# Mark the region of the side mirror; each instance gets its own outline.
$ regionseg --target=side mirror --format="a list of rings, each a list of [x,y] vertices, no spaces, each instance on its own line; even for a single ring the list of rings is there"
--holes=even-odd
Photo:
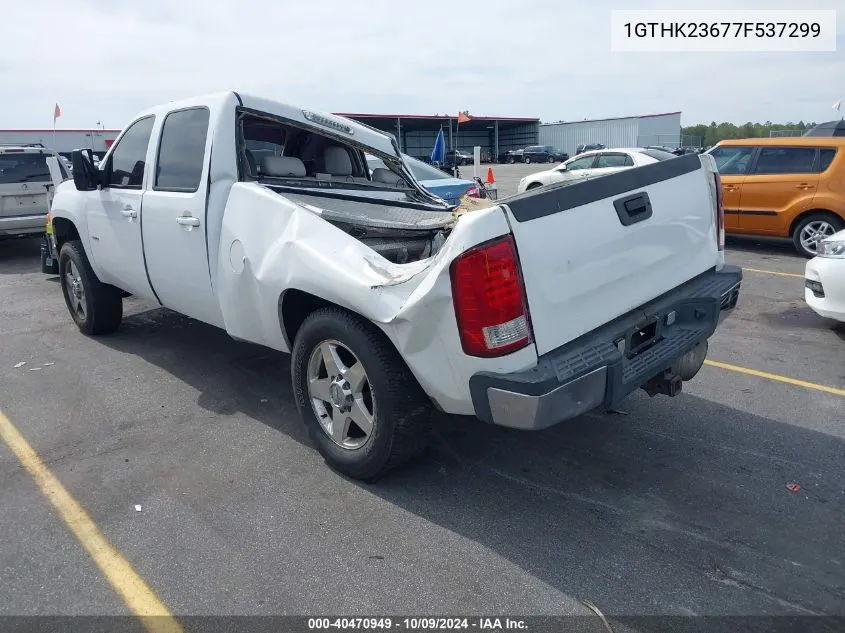
[[[100,176],[100,172],[94,164],[93,159],[93,154],[91,150],[74,150],[72,153],[73,179],[77,190],[82,191],[90,191],[98,189],[101,183]]]

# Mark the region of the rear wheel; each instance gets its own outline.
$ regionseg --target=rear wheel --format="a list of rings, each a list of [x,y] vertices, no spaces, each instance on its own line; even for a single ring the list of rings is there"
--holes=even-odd
[[[549,157],[547,161],[549,163],[553,163],[555,162],[554,157],[550,156]]]
[[[80,241],[72,240],[62,245],[59,257],[59,271],[61,285],[66,304],[72,318],[81,332],[88,335],[106,334],[118,329],[122,320],[122,301],[121,290],[115,287],[101,282],[92,269]]]
[[[296,405],[319,451],[329,465],[340,472],[357,479],[371,480],[404,463],[419,451],[427,422],[431,415],[431,404],[402,359],[380,330],[360,317],[339,308],[324,308],[307,317],[297,334],[292,352],[292,379]]]
[[[820,213],[809,215],[801,220],[795,227],[792,237],[796,250],[807,258],[815,257],[817,252],[817,243],[823,239],[845,228],[845,224],[838,218],[829,214]]]
[[[514,157],[508,157],[507,162],[509,164],[514,164],[515,162],[515,161]]]

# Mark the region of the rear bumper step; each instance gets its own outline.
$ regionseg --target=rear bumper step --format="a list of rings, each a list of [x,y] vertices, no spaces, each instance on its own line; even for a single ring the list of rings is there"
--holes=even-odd
[[[601,407],[610,407],[636,389],[648,386],[650,391],[674,395],[679,391],[678,376],[694,374],[704,357],[707,341],[719,324],[737,305],[743,271],[736,266],[724,266],[721,271],[711,270],[631,312],[539,358],[536,367],[512,374],[480,373],[470,378],[470,388],[476,416],[481,420],[508,427],[529,430],[545,428]]]

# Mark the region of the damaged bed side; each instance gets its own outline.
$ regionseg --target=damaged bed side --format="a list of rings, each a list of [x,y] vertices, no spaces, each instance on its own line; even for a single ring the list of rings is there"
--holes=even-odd
[[[291,347],[284,330],[284,315],[290,301],[307,294],[348,309],[377,324],[395,344],[424,387],[427,380],[423,367],[436,366],[441,373],[450,369],[441,362],[448,356],[444,333],[455,329],[449,271],[451,261],[470,247],[510,232],[503,210],[486,200],[469,201],[450,212],[435,212],[324,197],[303,190],[281,194],[257,183],[238,183],[232,186],[223,219],[215,283],[227,332],[235,338],[260,344],[288,353]],[[456,389],[455,402],[463,400]]]

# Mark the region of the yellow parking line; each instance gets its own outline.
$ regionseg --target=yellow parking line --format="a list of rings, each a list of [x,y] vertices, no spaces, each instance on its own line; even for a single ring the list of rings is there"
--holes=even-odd
[[[751,268],[747,268],[743,267],[743,271],[781,276],[804,278],[803,274],[790,273],[774,271],[759,269]]]
[[[44,464],[36,453],[10,420],[0,410],[0,437],[6,443],[39,488],[56,509],[68,528],[90,555],[108,581],[150,633],[181,633],[182,627],[123,556],[106,539],[93,521]]]
[[[785,383],[797,386],[824,392],[843,397],[845,397],[845,389],[841,389],[779,375],[716,361],[709,360],[705,360],[705,364],[714,367],[727,370]]]

